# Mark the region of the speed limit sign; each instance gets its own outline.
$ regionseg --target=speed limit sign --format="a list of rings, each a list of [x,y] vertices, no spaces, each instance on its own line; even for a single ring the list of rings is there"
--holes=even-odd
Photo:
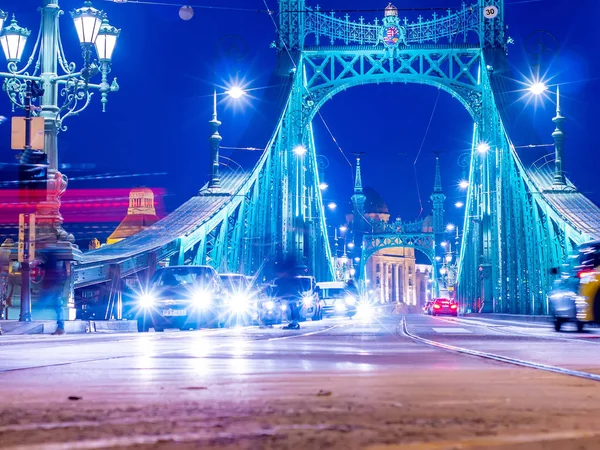
[[[484,7],[484,17],[487,19],[494,19],[498,14],[498,9],[496,6],[490,5],[492,6],[488,6]]]

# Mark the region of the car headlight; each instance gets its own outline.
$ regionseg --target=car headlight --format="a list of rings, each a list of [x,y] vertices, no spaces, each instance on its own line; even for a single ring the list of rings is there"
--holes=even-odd
[[[265,308],[269,311],[271,311],[275,309],[275,303],[272,301],[267,301],[265,304]]]
[[[202,291],[202,290],[194,293],[192,300],[194,305],[195,306],[200,309],[205,309],[209,308],[212,304],[213,299],[211,293],[207,291]]]
[[[351,305],[355,305],[357,300],[356,301],[356,297],[349,295],[350,296],[346,296],[345,300],[346,304]]]
[[[374,311],[371,305],[366,303],[363,303],[358,305],[357,310],[357,315],[356,313],[357,318],[360,318],[364,320],[369,320],[373,318],[374,312]]]
[[[154,306],[155,300],[154,296],[153,295],[149,293],[145,293],[140,296],[138,302],[139,300],[139,305],[144,308],[150,308]]]
[[[287,304],[283,303],[281,305],[281,309],[282,311],[286,311],[287,309]]]
[[[304,306],[309,307],[311,307],[313,304],[313,300],[312,296],[303,296],[302,302]]]
[[[249,306],[249,299],[247,295],[243,294],[236,294],[231,297],[230,302],[230,308],[233,312],[240,313],[246,312]]]
[[[335,310],[339,312],[345,312],[347,309],[346,304],[345,304],[342,302],[336,302],[335,305]]]

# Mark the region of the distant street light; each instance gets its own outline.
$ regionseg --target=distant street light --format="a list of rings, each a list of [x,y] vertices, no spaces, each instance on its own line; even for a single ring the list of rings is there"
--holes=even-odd
[[[347,231],[347,227],[345,226],[340,226],[340,228],[339,228],[342,233],[346,232]],[[332,204],[331,202],[330,205]]]
[[[464,205],[465,204],[461,201],[459,201],[455,203],[455,207],[460,208],[462,208]]]
[[[327,183],[322,182],[322,183],[319,184],[319,189],[322,191],[324,191],[329,187]]]
[[[459,188],[463,189],[467,189],[469,186],[469,182],[466,180],[461,180],[459,183]]]
[[[485,142],[480,142],[477,147],[477,151],[482,154],[487,153],[490,149],[490,148],[489,144]]]
[[[445,248],[448,244],[448,242],[444,241],[443,243],[442,241],[440,245]]]
[[[306,147],[302,145],[297,145],[293,150],[294,154],[295,154],[298,156],[304,156],[307,152],[307,151]]]
[[[240,87],[238,86],[234,86],[227,90],[226,93],[228,95],[234,99],[238,99],[245,95],[246,95],[246,91]]]
[[[337,204],[333,202],[331,202],[327,205],[330,210],[335,210],[337,208]]]
[[[455,230],[456,226],[453,224],[448,224],[446,227],[446,231],[450,232]]]
[[[349,244],[348,242],[348,248],[353,249],[355,246],[354,242],[350,242]]]
[[[543,82],[537,81],[539,82],[534,82],[528,89],[528,91],[537,96],[543,94],[544,92],[548,90],[548,86]]]

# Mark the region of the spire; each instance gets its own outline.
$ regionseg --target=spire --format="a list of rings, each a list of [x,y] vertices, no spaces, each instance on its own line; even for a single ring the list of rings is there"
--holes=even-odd
[[[556,116],[551,120],[556,124],[556,128],[552,134],[555,144],[555,172],[553,186],[565,186],[566,182],[563,170],[563,161],[564,143],[565,135],[562,128],[565,120],[565,117],[561,115],[560,98],[560,87],[557,85],[556,100]]]
[[[444,202],[446,198],[443,192],[441,178],[441,173],[439,159],[439,154],[436,154],[436,163],[434,188],[433,192],[430,197],[433,203],[433,228],[435,234],[443,233],[445,229],[444,222]]]
[[[362,178],[361,171],[360,160],[360,156],[358,155],[356,159],[356,172],[355,179],[354,192],[355,194],[359,194],[363,192]]]
[[[437,193],[442,192],[441,172],[440,170],[439,159],[439,155],[436,155],[436,168],[434,186],[434,193]]]
[[[360,157],[362,153],[354,153],[356,156],[356,171],[354,193],[351,198],[353,206],[353,230],[357,239],[362,243],[362,234],[364,227],[363,220],[364,222],[364,209],[366,201],[366,197],[363,192],[362,178],[360,162]]]
[[[212,133],[209,139],[211,150],[211,174],[209,184],[209,188],[220,188],[219,165],[219,157],[220,143],[222,139],[218,131],[221,124],[217,117],[217,93],[215,89],[213,99],[213,112],[212,119],[209,123],[212,129]]]

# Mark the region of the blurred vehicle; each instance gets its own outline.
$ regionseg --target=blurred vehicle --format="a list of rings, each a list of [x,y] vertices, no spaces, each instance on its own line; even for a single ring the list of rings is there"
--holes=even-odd
[[[138,294],[135,299],[137,312],[138,331],[146,332],[152,327],[158,332],[168,328],[178,328],[182,330],[204,326],[213,326],[218,323],[223,307],[224,291],[222,283],[217,273],[211,266],[193,266],[175,266],[158,269],[146,290]]]
[[[436,298],[432,303],[430,307],[431,315],[435,316],[440,315],[451,315],[456,317],[457,315],[458,308],[457,304],[453,301],[449,299],[445,298]]]
[[[582,331],[586,324],[600,323],[600,241],[594,241],[580,245],[576,254],[568,257],[560,272],[562,277],[555,281],[548,296],[549,304],[555,330],[559,332],[565,322],[574,322],[578,331]],[[552,274],[559,274],[559,269],[553,269]]]
[[[429,315],[431,315],[431,310],[434,300],[431,299],[426,301],[422,309],[423,313]]]
[[[317,293],[316,282],[313,276],[297,276],[290,278],[278,278],[274,280],[270,295],[283,305],[292,302],[296,302],[299,311],[300,321],[304,321],[310,318],[314,321],[323,319],[323,313],[322,304]],[[285,309],[288,316],[290,315],[290,309],[288,305]]]
[[[358,295],[353,291],[348,289],[346,283],[342,282],[321,282],[316,284],[318,296],[322,303],[323,315],[328,317],[337,316],[353,317],[357,313]]]
[[[284,303],[274,295],[275,287],[274,285],[268,285],[263,288],[261,297],[260,297],[258,310],[259,314],[259,323],[262,325],[269,325],[282,324],[284,316],[287,316],[287,311],[288,305]]]
[[[247,325],[251,323],[258,323],[258,315],[259,291],[255,286],[252,278],[241,274],[220,274],[219,276],[223,284],[225,295],[223,303],[224,307],[220,320],[227,324],[242,325]]]

